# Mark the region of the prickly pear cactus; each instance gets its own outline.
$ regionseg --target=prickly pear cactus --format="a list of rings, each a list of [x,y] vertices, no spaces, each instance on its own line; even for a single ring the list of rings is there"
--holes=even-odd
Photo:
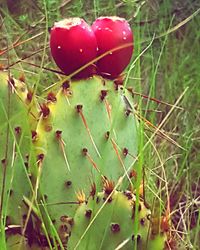
[[[136,232],[135,225],[135,220],[136,198],[134,194],[129,191],[120,192],[115,190],[112,195],[108,197],[110,190],[109,183],[104,191],[92,196],[85,202],[81,203],[75,214],[72,227],[62,225],[62,228],[68,240],[68,250],[77,249],[89,249],[93,250],[98,249],[124,249],[131,250],[129,249],[153,250],[155,249],[160,250],[164,249],[164,246],[166,238],[165,234],[151,235],[151,211],[145,206],[144,201],[140,198],[138,210],[138,218],[139,225]],[[69,228],[72,229],[71,234],[68,234]]]
[[[4,235],[4,230],[8,225],[14,228],[22,226],[27,210],[27,208],[23,201],[23,196],[29,196],[31,192],[31,183],[29,179],[28,165],[30,164],[29,158],[32,146],[31,135],[31,131],[27,117],[28,117],[28,107],[24,102],[27,92],[25,84],[12,78],[7,72],[0,72],[0,145],[1,143],[0,152],[1,167],[0,170],[0,195],[1,231],[0,235]]]
[[[91,184],[96,183],[97,188],[101,186],[101,179],[103,175],[115,181],[126,172],[128,178],[135,157],[137,152],[137,123],[134,116],[134,110],[128,100],[129,96],[126,90],[121,86],[117,86],[111,81],[107,81],[99,77],[94,77],[89,79],[64,83],[62,87],[57,94],[51,93],[48,94],[46,103],[41,104],[41,117],[35,132],[34,140],[34,144],[38,158],[42,159],[39,187],[40,194],[46,201],[48,213],[53,220],[56,220],[56,226],[62,214],[66,214],[72,217],[77,206],[73,204],[76,200],[76,192],[83,190],[87,196],[89,196]],[[63,202],[67,204],[58,204]]]
[[[56,247],[71,249],[131,249],[137,245],[138,249],[164,249],[166,234],[157,229],[154,233],[151,217],[151,212],[146,206],[143,200],[140,196],[139,205],[138,228],[135,222],[136,197],[130,186],[133,170],[137,172],[133,165],[137,152],[137,129],[138,125],[134,113],[134,109],[128,92],[123,86],[99,77],[94,77],[84,80],[65,82],[57,93],[48,93],[45,103],[41,103],[39,112],[36,98],[27,89],[24,83],[11,78],[7,72],[0,72],[0,79],[1,90],[0,95],[0,141],[2,145],[0,150],[1,164],[0,176],[1,208],[1,243],[6,230],[7,240],[7,249],[36,249]],[[121,176],[126,176],[116,191],[114,183],[118,182]]]

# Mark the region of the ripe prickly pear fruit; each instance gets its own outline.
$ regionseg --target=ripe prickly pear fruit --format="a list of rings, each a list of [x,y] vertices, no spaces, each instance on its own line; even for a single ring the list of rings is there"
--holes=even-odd
[[[112,16],[114,17],[100,17],[93,23],[92,28],[95,34],[97,40],[98,48],[98,56],[103,54],[109,51],[111,51],[109,55],[107,55],[101,59],[97,63],[97,67],[100,74],[108,78],[113,79],[120,75],[125,68],[126,68],[130,61],[132,56],[133,50],[133,35],[130,27],[128,23],[125,19],[118,17]],[[126,46],[123,48],[112,52],[113,49],[116,49],[121,46]]]
[[[58,66],[66,75],[70,75],[81,67],[88,63],[96,57],[97,53],[97,44],[95,35],[91,28],[83,19],[79,18],[69,18],[55,23],[51,30],[50,39],[50,46],[52,55],[55,61]],[[95,65],[90,65],[79,73],[74,76],[76,78],[86,78],[92,75],[95,71]]]

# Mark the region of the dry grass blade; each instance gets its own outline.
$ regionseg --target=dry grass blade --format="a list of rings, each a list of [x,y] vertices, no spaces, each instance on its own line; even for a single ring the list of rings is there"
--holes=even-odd
[[[150,97],[141,93],[139,93],[135,91],[132,90],[134,89],[128,89],[133,95],[137,95],[142,97],[148,100],[153,101],[159,104],[163,104],[171,107],[173,106],[174,108],[174,105],[166,102],[164,101],[162,101],[152,97]],[[182,107],[176,106],[175,108],[177,109],[184,110]]]
[[[4,68],[7,70],[19,63],[23,62],[28,64],[32,65],[31,63],[23,61],[41,52],[42,51],[44,51],[45,47],[42,48],[37,50],[33,53],[27,56],[25,56],[11,64]],[[41,67],[37,65],[35,66],[37,67]],[[36,64],[33,64],[34,67],[35,65]]]
[[[168,29],[167,31],[160,34],[161,35],[155,36],[154,40],[155,39],[158,39],[166,36],[169,35],[169,34],[174,32],[186,24],[190,21],[196,16],[200,13],[200,8],[198,9],[193,13],[185,19],[173,27]],[[143,41],[141,42],[143,43],[151,41],[148,39]]]
[[[138,116],[139,121],[143,121],[145,125],[145,127],[146,125],[148,129],[149,127],[154,129],[155,132],[156,130],[156,134],[161,134],[163,138],[164,138],[170,142],[174,145],[184,150],[187,150],[184,148],[175,141],[170,137],[167,135],[162,131],[160,126],[158,126],[158,127],[154,125],[144,117],[143,117],[137,112],[135,112],[136,116],[137,118]]]
[[[33,40],[36,38],[37,38],[42,35],[44,34],[44,32],[40,32],[40,33],[32,37],[27,39],[20,42],[15,43],[10,47],[9,47],[6,49],[0,52],[0,56],[1,56],[11,50],[23,44]]]

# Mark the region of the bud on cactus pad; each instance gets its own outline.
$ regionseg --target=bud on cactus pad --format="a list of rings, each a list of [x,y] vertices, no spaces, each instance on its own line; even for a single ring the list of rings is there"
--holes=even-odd
[[[151,212],[144,204],[141,198],[139,202],[138,213],[138,225],[137,234],[134,228],[135,220],[136,198],[134,194],[129,191],[119,192],[115,190],[109,199],[105,189],[104,192],[98,193],[96,197],[91,197],[85,202],[80,205],[74,217],[74,223],[72,227],[71,235],[68,240],[68,250],[77,249],[122,249],[126,250],[135,249],[134,246],[137,245],[136,249],[145,250],[163,250],[166,238],[164,234],[151,235]]]
[[[118,17],[100,17],[93,23],[92,28],[96,37],[98,46],[98,56],[110,51],[110,54],[105,56],[97,62],[98,71],[102,75],[108,78],[113,79],[122,73],[122,72],[128,65],[131,59],[133,51],[133,35],[130,27],[128,23],[125,19]],[[125,47],[118,50],[115,49],[124,46]],[[116,50],[112,52],[113,48]]]
[[[88,63],[96,57],[97,53],[97,44],[95,35],[91,28],[83,19],[79,18],[69,18],[55,23],[51,30],[50,37],[50,46],[52,55],[55,61],[58,66],[66,75],[70,75],[81,67]],[[92,75],[95,71],[94,65],[91,65],[73,77],[80,78],[86,78]]]

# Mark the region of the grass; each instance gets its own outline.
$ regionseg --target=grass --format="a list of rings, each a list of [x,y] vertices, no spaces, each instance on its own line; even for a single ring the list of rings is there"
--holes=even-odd
[[[68,16],[81,16],[91,23],[99,15],[119,15],[125,17],[131,24],[134,32],[135,44],[134,55],[126,79],[127,87],[133,87],[135,102],[138,106],[136,111],[141,120],[141,140],[138,165],[141,180],[143,168],[147,177],[145,182],[147,201],[155,204],[155,211],[158,206],[170,214],[173,223],[171,232],[178,241],[178,249],[199,249],[200,245],[199,237],[200,227],[199,209],[200,205],[200,179],[199,175],[200,157],[198,153],[200,146],[200,131],[199,127],[200,119],[200,90],[199,86],[200,72],[200,63],[199,59],[200,49],[200,33],[198,26],[200,19],[199,14],[193,15],[200,7],[198,1],[165,0],[133,1],[135,0],[119,1],[110,0],[106,1],[83,1],[79,0],[73,1],[56,1],[52,0],[36,1],[25,1],[21,0],[14,4],[10,0],[1,2],[0,7],[1,18],[0,23],[0,56],[0,65],[13,65],[10,69],[15,78],[25,77],[30,88],[34,88],[38,96],[46,87],[60,79],[58,75],[43,68],[56,68],[50,56],[48,45],[48,27],[52,26],[55,21]],[[149,97],[156,98],[158,101],[151,101]],[[8,52],[3,53],[5,48],[10,48]],[[31,66],[28,62],[38,66]],[[139,189],[140,181],[136,185]],[[165,210],[169,204],[169,211]],[[15,42],[20,44],[13,46]],[[20,61],[21,57],[26,59]],[[148,124],[145,119],[149,120]]]

